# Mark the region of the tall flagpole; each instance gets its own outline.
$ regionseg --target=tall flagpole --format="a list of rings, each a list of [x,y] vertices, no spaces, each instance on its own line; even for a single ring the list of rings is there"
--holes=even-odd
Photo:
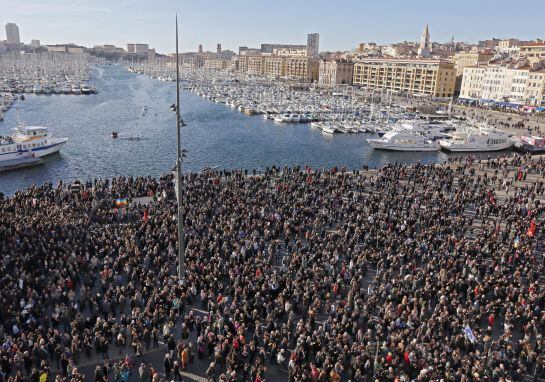
[[[181,119],[180,114],[180,102],[179,65],[178,34],[178,27],[177,14],[176,17],[176,111],[177,143],[177,160],[176,165],[177,169],[176,173],[177,179],[177,206],[178,214],[177,212],[178,228],[178,278],[181,283],[185,277],[185,248],[184,235],[183,216],[181,203],[182,195],[182,177],[181,173],[182,161],[181,132],[181,128],[180,123]]]

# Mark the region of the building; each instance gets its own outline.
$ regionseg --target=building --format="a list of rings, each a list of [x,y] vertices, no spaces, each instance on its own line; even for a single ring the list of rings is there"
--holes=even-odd
[[[354,63],[343,60],[320,60],[319,67],[319,85],[324,86],[348,85],[352,85],[353,79],[354,67]]]
[[[498,47],[499,44],[501,40],[499,39],[494,38],[491,40],[483,40],[478,42],[478,48],[484,49],[488,49],[493,50]]]
[[[203,48],[202,44],[199,44],[198,47],[198,53],[203,53]]]
[[[123,54],[127,53],[123,48],[114,46],[115,45],[104,44],[106,45],[95,45],[93,49],[94,49],[95,52],[105,54]]]
[[[67,51],[67,46],[65,45],[46,45],[46,48],[48,52],[66,53]]]
[[[10,45],[19,45],[20,43],[20,39],[19,30],[18,26],[14,23],[7,23],[5,26],[6,33],[7,39],[7,44]]]
[[[220,42],[219,44],[218,42],[216,52],[218,55],[221,54],[222,50],[222,46]]]
[[[286,74],[286,61],[287,61],[286,57],[278,56],[270,56],[264,58],[264,67],[263,71],[265,76],[274,77],[284,77]]]
[[[272,54],[275,56],[284,57],[305,57],[309,54],[307,49],[293,48],[282,48],[280,49],[274,49]]]
[[[317,58],[319,55],[319,34],[317,33],[309,33],[307,36],[307,55],[312,58]]]
[[[127,53],[136,54],[148,54],[149,50],[149,48],[148,44],[129,43],[128,45],[127,43]]]
[[[461,87],[460,98],[468,99],[489,100],[500,102],[509,102],[523,105],[538,106],[542,105],[544,101],[545,77],[545,72],[542,65],[529,65],[527,60],[522,60],[515,63],[504,64],[502,63],[497,63],[484,67],[469,67],[464,69],[463,77]]]
[[[318,81],[319,77],[319,62],[310,58],[306,57],[286,57],[286,77],[293,79],[303,80],[306,82]]]
[[[303,45],[283,44],[270,44],[264,43],[266,44],[261,44],[261,53],[268,53],[272,54],[275,48],[276,49],[307,49],[307,45]]]
[[[354,64],[353,84],[358,86],[376,89],[385,89],[413,94],[418,94],[427,95],[435,97],[452,97],[455,91],[456,73],[453,63],[448,61],[427,59],[399,59],[377,58],[358,59]]]
[[[40,40],[34,39],[32,39],[30,45],[31,47],[35,48],[39,48],[40,46]]]
[[[250,74],[261,76],[264,74],[264,56],[250,56],[248,57],[247,66],[247,73]]]
[[[80,46],[67,46],[67,52],[73,54],[84,54],[85,52],[85,48]]]
[[[528,43],[524,44],[526,45],[521,45],[519,49],[519,57],[527,59],[531,63],[536,63],[541,61],[545,61],[545,42],[541,41],[536,42]]]
[[[421,57],[425,58],[429,58],[431,55],[432,48],[430,42],[430,36],[429,31],[427,23],[426,26],[421,38],[418,50],[418,56]]]
[[[204,61],[204,67],[205,69],[214,70],[223,70],[227,69],[228,63],[230,61],[225,60],[215,59],[209,59]]]
[[[511,38],[509,39],[504,39],[500,40],[496,48],[496,49],[499,53],[506,54],[514,54],[518,53],[520,46],[526,43],[517,39]]]
[[[476,51],[474,52],[464,52],[456,53],[453,57],[454,62],[457,76],[463,76],[464,68],[476,66],[487,65],[490,60],[495,56],[491,51]]]

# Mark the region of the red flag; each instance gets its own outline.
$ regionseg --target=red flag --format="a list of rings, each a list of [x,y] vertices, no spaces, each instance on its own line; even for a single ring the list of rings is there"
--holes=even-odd
[[[530,224],[530,225],[530,226],[527,232],[527,236],[529,237],[533,237],[535,232],[536,226],[535,220],[533,218]]]
[[[147,222],[149,218],[149,216],[147,210],[144,210],[143,219],[144,222]]]

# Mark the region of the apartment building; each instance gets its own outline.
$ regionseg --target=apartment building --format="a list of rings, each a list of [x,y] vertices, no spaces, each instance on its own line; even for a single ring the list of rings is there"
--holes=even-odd
[[[309,58],[305,57],[286,57],[286,76],[290,78],[306,80],[305,81],[309,82],[314,81],[318,81],[319,75],[319,62]]]
[[[277,57],[271,56],[264,58],[264,75],[271,77],[284,77],[286,74],[286,57]]]
[[[352,85],[353,79],[354,67],[354,63],[344,60],[321,60],[319,64],[319,85],[324,86],[333,86],[345,84]]]
[[[264,61],[265,57],[261,56],[249,56],[247,61],[247,73],[250,74],[256,75],[260,75],[260,76],[264,74]]]
[[[485,67],[469,67],[464,69],[461,89],[459,98],[489,100],[500,102],[509,102],[523,105],[536,106],[542,105],[544,101],[545,77],[545,71],[538,66],[531,66],[525,63],[498,65],[492,65]]]
[[[359,86],[380,89],[385,89],[413,94],[418,94],[427,95],[435,97],[451,97],[454,95],[456,78],[456,71],[452,62],[440,60],[426,59],[398,59],[376,58],[370,58],[366,59],[360,59],[354,63],[353,84]]]
[[[520,46],[519,51],[519,57],[527,59],[531,64],[536,63],[541,61],[545,61],[545,42],[539,41],[541,42],[535,42]]]
[[[464,68],[476,66],[485,65],[495,56],[491,51],[481,51],[479,52],[462,52],[454,54],[453,59],[455,64],[456,74],[457,76],[461,76],[464,72]]]

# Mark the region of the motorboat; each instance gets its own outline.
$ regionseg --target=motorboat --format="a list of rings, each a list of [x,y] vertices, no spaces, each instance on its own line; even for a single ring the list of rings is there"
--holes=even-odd
[[[45,83],[43,86],[43,93],[46,94],[51,94],[52,92],[52,88],[50,84],[51,83]]]
[[[541,154],[545,153],[545,138],[536,136],[521,136],[517,142],[515,142],[515,147],[516,149],[525,153],[536,154]]]
[[[514,144],[511,134],[501,130],[493,128],[483,127],[476,128],[468,127],[468,128],[457,130],[456,132],[448,134],[446,138],[438,140],[442,149],[452,152],[485,152],[506,150],[512,148]]]
[[[72,85],[71,86],[71,92],[74,94],[81,94],[81,88],[79,84],[74,84]]]
[[[89,94],[91,93],[91,89],[89,85],[84,83],[84,84],[81,85],[81,93],[84,94]]]
[[[50,135],[47,127],[37,126],[26,126],[21,124],[14,129],[14,133],[10,136],[6,137],[0,137],[0,164],[5,161],[9,161],[19,159],[30,155],[39,158],[58,152],[68,139],[66,138],[55,138]]]
[[[431,128],[426,128],[420,125],[416,125],[404,123],[397,126],[394,126],[392,130],[387,132],[379,138],[370,138],[366,140],[374,149],[378,149],[396,151],[408,151],[417,152],[438,151],[440,148],[437,138],[444,136],[439,129]]]
[[[43,93],[43,88],[41,84],[39,83],[35,83],[32,89],[32,92],[36,94],[40,94]]]
[[[325,133],[329,134],[333,134],[338,132],[337,128],[333,125],[328,124],[324,124],[321,126],[321,130]]]

